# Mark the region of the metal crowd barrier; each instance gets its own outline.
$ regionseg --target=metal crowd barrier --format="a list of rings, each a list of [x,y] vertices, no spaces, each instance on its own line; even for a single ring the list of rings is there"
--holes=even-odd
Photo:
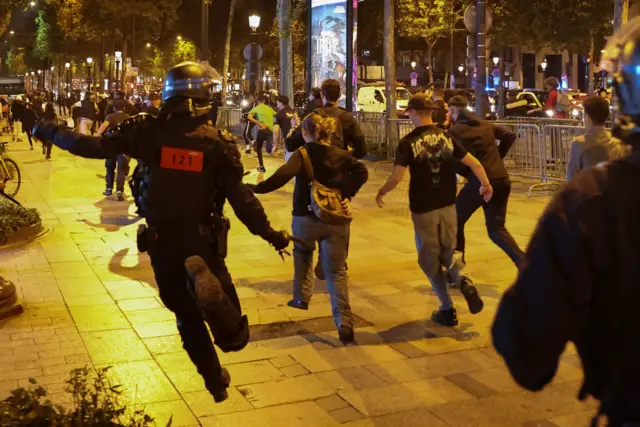
[[[566,174],[570,151],[570,144],[575,138],[584,134],[586,128],[579,126],[569,126],[549,125],[544,127],[545,155],[545,177],[546,181],[564,182],[566,179]]]
[[[358,112],[354,112],[354,116],[357,120],[366,139],[367,145],[367,152],[382,155],[386,154],[385,133],[386,119],[385,121],[386,115],[381,113]]]

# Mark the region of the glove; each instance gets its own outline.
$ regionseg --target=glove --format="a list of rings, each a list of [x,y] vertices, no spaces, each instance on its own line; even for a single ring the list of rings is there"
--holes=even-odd
[[[38,140],[43,141],[52,142],[56,132],[58,130],[58,126],[53,123],[54,122],[37,122],[34,126],[32,131],[32,135],[36,137]]]
[[[286,231],[276,231],[272,229],[267,235],[264,239],[268,242],[274,247],[276,251],[281,251],[287,248],[290,242],[289,235]]]

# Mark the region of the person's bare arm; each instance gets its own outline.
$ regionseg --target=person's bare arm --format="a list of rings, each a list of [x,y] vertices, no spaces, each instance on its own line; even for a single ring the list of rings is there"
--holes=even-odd
[[[394,190],[402,180],[407,170],[407,167],[395,165],[393,170],[386,182],[379,190],[376,197],[376,202],[381,209],[384,205],[383,199],[386,194]]]
[[[97,132],[96,136],[101,136],[107,129],[110,125],[110,123],[109,122],[105,120],[101,125]]]
[[[249,113],[247,117],[249,121],[253,123],[259,127],[261,129],[267,128],[266,127],[266,126],[256,119],[254,113]]]
[[[474,175],[477,177],[481,184],[480,190],[480,194],[484,197],[485,202],[488,202],[491,198],[493,194],[493,189],[489,181],[485,171],[483,167],[476,157],[468,153],[464,158],[461,159],[462,164],[470,168]]]

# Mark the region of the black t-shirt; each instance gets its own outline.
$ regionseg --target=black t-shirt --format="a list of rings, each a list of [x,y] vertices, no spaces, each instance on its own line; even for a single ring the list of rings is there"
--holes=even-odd
[[[451,139],[449,135],[435,125],[417,127],[400,141],[397,151],[395,165],[409,167],[410,171],[410,182],[409,195],[410,209],[412,213],[425,213],[455,204],[457,185],[455,170],[456,162],[467,155],[467,151]]]
[[[290,106],[285,106],[282,110],[278,111],[275,116],[275,124],[279,126],[281,130],[282,134],[285,138],[289,135],[292,127],[291,121],[295,114],[294,110],[289,107]]]

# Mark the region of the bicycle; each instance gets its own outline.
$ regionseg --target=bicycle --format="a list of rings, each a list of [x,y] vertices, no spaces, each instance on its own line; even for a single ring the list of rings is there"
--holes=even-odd
[[[12,159],[6,156],[7,146],[8,142],[0,142],[0,191],[11,197],[15,196],[19,191],[21,184],[21,172],[16,162]]]

